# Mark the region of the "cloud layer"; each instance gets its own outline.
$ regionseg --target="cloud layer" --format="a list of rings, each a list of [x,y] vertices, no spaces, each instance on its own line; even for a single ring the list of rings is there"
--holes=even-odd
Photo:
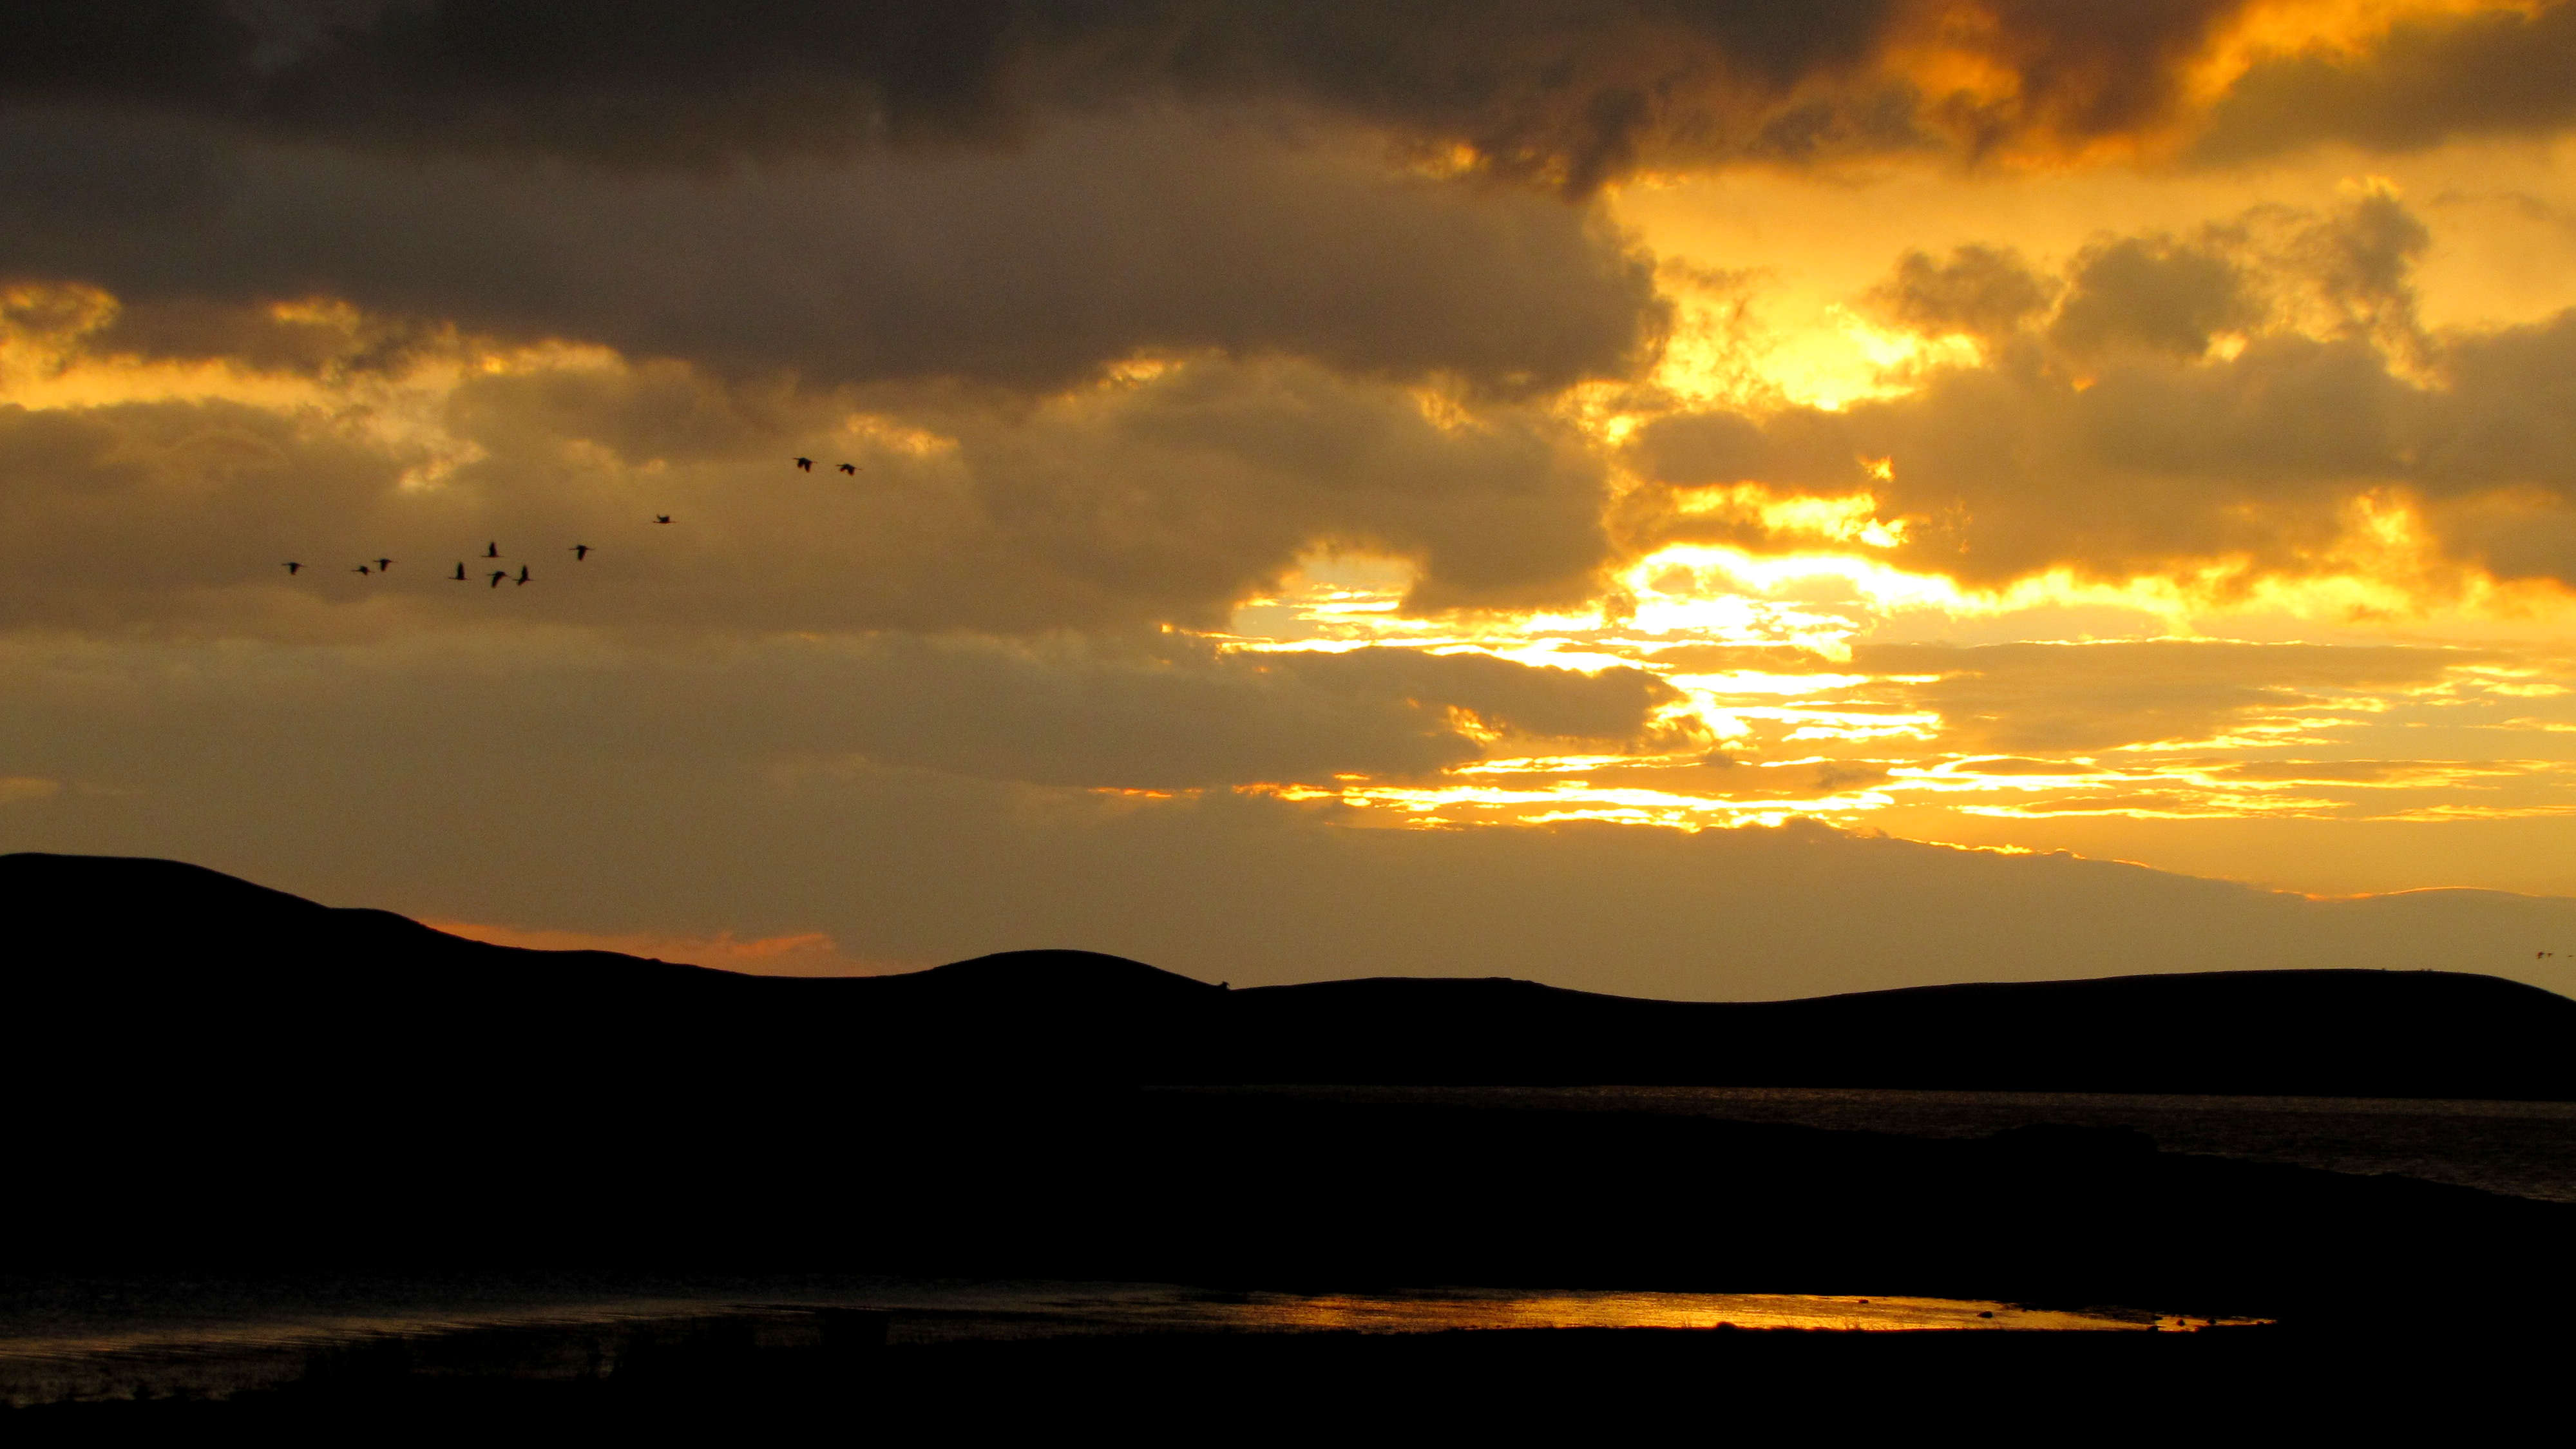
[[[2576,61],[2576,7],[2560,5],[2402,19],[2376,44],[2356,52],[2308,51],[2268,60],[2241,78],[2216,108],[2194,150],[2206,161],[2239,161],[2301,146],[2338,142],[2389,152],[2423,149],[2456,138],[2546,134],[2576,122],[2576,102],[2566,81]]]
[[[843,7],[774,0],[711,11],[684,3],[512,5],[486,0],[168,0],[103,14],[67,0],[15,6],[0,36],[0,92],[15,102],[166,116],[272,140],[389,152],[551,156],[616,166],[717,167],[748,158],[848,155],[879,146],[1006,145],[1061,115],[1172,99],[1195,105],[1285,104],[1340,115],[1433,153],[1459,147],[1482,169],[1581,191],[1639,168],[1789,162],[1923,150],[2054,155],[2194,129],[2212,67],[2223,81],[2208,151],[2229,157],[2327,139],[2404,147],[2463,130],[2547,129],[2568,119],[2554,83],[2568,28],[2561,9],[2461,14],[2446,4],[2383,25],[2345,5],[2173,0],[2103,9],[1993,0],[1833,0],[1788,13],[1753,0],[1518,0],[1377,5],[1327,0],[1113,0],[1073,7],[994,0]],[[2308,41],[2247,49],[2248,31]]]
[[[1872,299],[1889,317],[1927,336],[1962,335],[1978,343],[1974,362],[1931,362],[1902,394],[1836,411],[1807,407],[1668,414],[1639,431],[1634,461],[1652,479],[1686,488],[1751,482],[1792,493],[1870,496],[1880,517],[1905,525],[1891,559],[1989,586],[2058,567],[2100,577],[2206,570],[2238,579],[2388,568],[2368,552],[2391,541],[2356,519],[2407,513],[2438,556],[2506,578],[2576,579],[2576,431],[2569,428],[2576,311],[2521,325],[2431,335],[2415,321],[2411,266],[2428,241],[2424,226],[2395,196],[2373,192],[2324,217],[2268,207],[2191,234],[2099,237],[2053,276],[1998,248],[1965,247],[1944,258],[1910,255]],[[1671,539],[1760,540],[1766,530],[1724,510],[1670,523]],[[2441,588],[2439,578],[2390,579],[2401,586]]]
[[[1451,422],[1403,389],[1298,363],[1193,362],[1027,407],[933,400],[893,416],[848,396],[733,387],[686,369],[538,355],[523,364],[432,358],[406,378],[279,382],[292,407],[183,397],[33,409],[0,404],[1,617],[16,625],[195,627],[299,636],[495,618],[669,629],[876,628],[1020,632],[1178,622],[1213,627],[1317,545],[1340,544],[1418,560],[1421,608],[1572,602],[1593,593],[1610,548],[1599,518],[1605,468],[1568,425],[1541,408],[1500,403]],[[535,594],[453,587],[441,577],[492,543],[543,576]],[[352,568],[382,553],[400,560],[401,572],[363,579]],[[827,457],[824,473],[791,469],[797,450]],[[599,550],[575,568],[572,543]]]
[[[1493,388],[1527,390],[1629,372],[1650,354],[1664,322],[1647,265],[1585,210],[1526,193],[1394,177],[1348,136],[1302,137],[1257,124],[1147,117],[1066,127],[1002,155],[875,155],[832,166],[791,162],[711,174],[225,141],[177,120],[97,121],[61,112],[12,112],[0,125],[0,202],[15,218],[0,246],[0,273],[96,283],[135,303],[250,304],[324,296],[384,315],[505,337],[571,338],[741,375],[790,371],[818,384],[945,377],[1052,390],[1137,353],[1292,354],[1361,373],[1457,375]]]

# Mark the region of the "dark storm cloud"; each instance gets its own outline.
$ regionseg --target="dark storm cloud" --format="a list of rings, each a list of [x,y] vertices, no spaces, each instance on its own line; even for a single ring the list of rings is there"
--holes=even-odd
[[[1152,57],[1145,77],[1199,100],[1258,94],[1311,103],[1429,142],[1464,144],[1494,172],[1546,181],[1578,194],[1647,163],[1922,143],[1908,116],[1889,113],[1876,96],[1804,96],[1802,83],[1845,80],[1868,61],[1905,7],[1890,0],[1827,0],[1793,9],[1739,0],[1501,0],[1406,0],[1392,4],[1338,3],[1332,0],[1217,1],[1132,7],[1157,14],[1154,25],[1130,33],[1132,53]]]
[[[2462,137],[2548,133],[2576,123],[2576,6],[2556,4],[2531,10],[2501,9],[2479,14],[2417,18],[2396,25],[2384,41],[2358,54],[2308,53],[2262,63],[2238,81],[2212,114],[2194,152],[2208,162],[2244,161],[2318,143],[2343,142],[2383,151],[2417,150]]]
[[[228,147],[180,123],[96,122],[52,111],[0,119],[0,272],[83,280],[147,305],[209,307],[315,295],[504,336],[561,336],[745,372],[787,367],[822,381],[954,375],[1024,386],[1058,387],[1112,360],[1148,350],[1296,353],[1356,371],[1459,374],[1489,386],[1527,389],[1628,372],[1652,351],[1665,323],[1649,266],[1587,211],[1524,192],[1400,179],[1347,137],[1297,138],[1268,127],[1143,118],[1060,127],[1030,146],[987,157],[873,155],[830,168],[798,163],[714,175],[262,145]]]
[[[666,0],[528,5],[496,0],[157,0],[114,6],[30,0],[0,23],[0,87],[13,97],[163,112],[294,136],[439,149],[504,147],[618,158],[704,161],[786,146],[842,148],[890,136],[971,134],[995,124],[1015,43],[1013,6],[982,1],[855,5],[786,0],[721,6]]]
[[[2328,216],[2304,217],[2273,208],[2190,236],[2103,237],[2074,258],[2056,312],[2030,315],[2017,333],[1987,337],[1984,362],[1926,369],[1913,392],[1833,410],[1676,414],[1640,428],[1631,455],[1646,475],[1679,486],[1751,481],[1826,496],[1867,491],[1909,530],[1890,558],[1987,585],[2060,564],[2093,577],[2122,577],[2219,562],[2250,577],[2334,571],[2356,499],[2381,492],[2415,502],[2447,556],[2511,577],[2576,578],[2576,312],[2517,327],[2429,334],[2415,322],[2410,265],[2426,244],[2425,229],[2396,197],[2370,193]],[[1766,536],[1750,514],[1649,518],[1641,536],[1760,544]],[[1951,325],[1928,301],[1944,268],[1975,270],[1965,257],[1902,267],[1878,298],[1915,306],[1926,327]],[[1884,458],[1892,476],[1874,477],[1867,464]],[[2212,348],[2231,331],[2242,351]]]
[[[1786,161],[1965,137],[1971,148],[2069,143],[2161,125],[2178,68],[2230,16],[2235,0],[2082,7],[1839,2],[1819,9],[1714,0],[1155,3],[875,5],[505,4],[495,0],[158,0],[131,8],[32,2],[0,13],[0,274],[91,281],[163,313],[331,295],[401,322],[583,340],[740,371],[789,368],[823,381],[947,375],[1048,389],[1139,351],[1285,352],[1364,372],[1453,374],[1501,391],[1635,374],[1667,325],[1647,264],[1590,211],[1516,188],[1398,176],[1385,164],[1389,137],[1421,158],[1542,180],[1575,193],[1639,167]],[[1899,280],[1897,310],[1991,326],[2026,307],[2002,258],[1960,257]],[[1886,67],[1925,45],[1979,55],[2016,77],[2003,99],[1940,96]],[[2097,287],[2186,287],[2190,255],[2104,256]],[[2075,344],[2088,314],[2080,293],[2065,314]],[[136,340],[187,345],[168,326]]]
[[[1066,112],[1170,97],[1192,104],[1286,103],[1343,116],[1426,148],[1469,147],[1482,169],[1581,191],[1641,167],[1817,158],[1928,147],[2049,149],[2158,130],[2175,120],[2189,63],[2244,9],[2244,0],[2147,0],[2107,7],[2023,0],[1825,0],[1793,7],[1753,0],[1200,0],[949,0],[854,5],[778,0],[715,7],[686,0],[567,0],[162,0],[116,7],[28,0],[0,17],[0,95],[13,101],[168,114],[273,138],[375,149],[551,155],[619,165],[707,166],[794,154],[836,156],[879,145],[1008,144]],[[2256,73],[2242,102],[2261,145],[2299,124],[2368,140],[2444,123],[2396,120],[2424,111],[2531,120],[2546,63],[2495,64],[2548,44],[2484,21],[2404,28],[2354,76],[2311,77],[2293,60]],[[1965,86],[1908,60],[1939,52],[2009,83]],[[2358,101],[2383,74],[2432,106]],[[2550,17],[2520,29],[2557,34]]]
[[[107,304],[106,319],[87,329],[88,350],[96,354],[154,360],[227,361],[256,372],[344,379],[362,373],[382,375],[403,368],[446,339],[443,328],[420,321],[338,309],[290,309],[188,296],[134,298]],[[13,310],[0,303],[0,317]]]
[[[834,154],[884,141],[990,140],[1022,132],[1037,111],[1163,94],[1221,103],[1273,99],[1313,104],[1434,141],[1474,144],[1497,166],[1584,187],[1678,137],[1737,147],[1803,79],[1850,69],[1870,56],[1899,8],[1879,0],[1832,0],[1795,9],[1718,0],[1636,0],[1608,6],[1571,0],[1406,0],[1388,5],[1302,0],[1100,0],[1070,5],[968,0],[852,6],[788,0],[721,6],[666,0],[529,5],[490,0],[312,4],[173,0],[116,10],[42,1],[13,8],[0,36],[0,94],[174,113],[285,137],[377,146],[528,151],[629,163],[702,163],[799,151]]]
[[[2066,4],[2059,0],[1987,0],[1975,5],[1930,8],[1960,32],[1959,43],[2012,72],[2019,84],[2007,99],[1933,98],[1928,108],[1947,128],[1988,147],[2031,134],[2071,141],[2150,130],[2166,120],[2178,101],[2182,65],[2202,49],[2221,25],[2246,7],[2241,0],[2135,0],[2113,5]]]

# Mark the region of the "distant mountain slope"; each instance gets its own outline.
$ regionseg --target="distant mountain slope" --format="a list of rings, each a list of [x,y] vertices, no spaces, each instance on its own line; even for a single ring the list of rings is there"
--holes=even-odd
[[[317,1073],[424,1074],[490,1083],[616,1081],[621,1095],[650,1097],[708,1073],[808,1093],[849,1081],[1051,1076],[1165,1082],[1647,1083],[2576,1098],[2576,1001],[2496,978],[2443,972],[2257,971],[1930,987],[1775,1003],[1671,1003],[1590,994],[1501,979],[1384,978],[1229,991],[1129,960],[1079,951],[1010,952],[905,975],[827,980],[760,978],[605,953],[523,951],[459,939],[382,911],[332,909],[196,867],[165,861],[23,854],[0,857],[0,899],[18,946],[0,990],[16,1021],[42,1024],[19,1071],[272,1084]]]

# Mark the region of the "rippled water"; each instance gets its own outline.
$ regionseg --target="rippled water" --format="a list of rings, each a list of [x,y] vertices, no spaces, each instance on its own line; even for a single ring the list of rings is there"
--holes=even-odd
[[[0,1400],[20,1404],[137,1396],[219,1396],[295,1382],[331,1353],[404,1343],[442,1371],[559,1378],[609,1376],[641,1340],[726,1320],[755,1341],[791,1346],[816,1336],[816,1309],[870,1308],[886,1312],[888,1346],[1106,1333],[1421,1332],[1459,1329],[1600,1328],[1808,1328],[1854,1330],[2140,1330],[2156,1322],[2145,1315],[2024,1309],[2000,1303],[1937,1299],[1755,1294],[1445,1290],[1398,1294],[1228,1293],[1166,1285],[1032,1281],[944,1283],[871,1278],[824,1287],[736,1283],[635,1295],[480,1292],[394,1285],[334,1298],[173,1288],[57,1292],[0,1310]]]
[[[1929,1137],[1973,1137],[2035,1122],[2134,1128],[2150,1136],[2162,1150],[2283,1163],[2354,1174],[2390,1173],[2543,1200],[2576,1202],[2576,1103],[2492,1101],[2002,1092],[1596,1086],[1586,1087],[1267,1088],[1249,1089],[1352,1101],[1393,1101],[1639,1111]]]

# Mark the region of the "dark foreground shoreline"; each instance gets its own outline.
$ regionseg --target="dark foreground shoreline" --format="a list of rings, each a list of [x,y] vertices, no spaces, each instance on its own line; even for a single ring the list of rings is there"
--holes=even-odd
[[[1474,1330],[1420,1333],[1103,1334],[887,1345],[882,1317],[842,1312],[782,1333],[724,1317],[674,1322],[632,1345],[614,1371],[585,1370],[576,1349],[529,1334],[472,1344],[383,1343],[316,1353],[294,1381],[219,1398],[170,1397],[55,1403],[0,1414],[10,1428],[470,1428],[480,1426],[815,1428],[901,1440],[995,1429],[1115,1429],[1233,1440],[1299,1435],[1573,1426],[1617,1437],[1679,1422],[1707,1429],[1802,1426],[1839,1435],[1957,1427],[2043,1429],[2124,1440],[2145,1429],[2301,1430],[2419,1416],[2464,1429],[2552,1391],[2554,1344],[2406,1331],[2363,1339],[2269,1327],[2154,1333],[1600,1329]]]
[[[1960,1141],[1626,1112],[1095,1090],[981,1095],[949,1090],[859,1096],[831,1112],[720,1112],[675,1093],[650,1112],[553,1112],[351,1123],[317,1153],[306,1133],[228,1136],[57,1174],[10,1206],[18,1272],[267,1275],[327,1272],[880,1273],[919,1277],[1087,1279],[1289,1289],[1424,1285],[1912,1295],[2340,1323],[2380,1313],[2555,1316],[2576,1278],[2576,1207],[2436,1184],[2168,1152],[2137,1131],[2041,1124]]]
[[[983,1094],[953,1090],[852,1094],[833,1113],[716,1111],[673,1092],[644,1109],[613,1091],[514,1116],[421,1114],[386,1132],[380,1103],[174,1148],[150,1143],[118,1164],[50,1175],[8,1208],[19,1275],[281,1284],[386,1275],[624,1278],[699,1273],[1119,1280],[1240,1291],[1360,1292],[1414,1286],[1919,1296],[2276,1322],[2186,1334],[1557,1329],[1390,1334],[1105,1334],[1020,1341],[746,1346],[716,1334],[602,1377],[423,1373],[394,1356],[322,1352],[291,1381],[223,1398],[74,1403],[14,1410],[10,1425],[670,1423],[872,1426],[904,1441],[980,1426],[1137,1425],[1205,1438],[1559,1421],[1593,1431],[1679,1414],[1707,1424],[1965,1421],[2100,1430],[2138,1423],[2304,1426],[2418,1410],[2453,1423],[2560,1381],[2576,1262],[2576,1207],[2451,1186],[2170,1152],[2137,1131],[2042,1124],[1971,1139],[1936,1139],[1625,1111],[1091,1089]]]
[[[863,1093],[821,1111],[735,1112],[674,1092],[642,1112],[611,1094],[520,1112],[294,1121],[283,1131],[218,1133],[46,1174],[7,1208],[16,1274],[273,1279],[316,1274],[839,1274],[1153,1282],[1308,1291],[1425,1285],[1918,1296],[2270,1319],[2325,1329],[2408,1321],[2556,1324],[2576,1280],[2576,1207],[2437,1184],[2170,1152],[2137,1131],[2042,1124],[1960,1141],[1644,1113],[1065,1088],[1051,1093]]]
[[[1021,1343],[677,1346],[651,1371],[547,1379],[424,1373],[326,1354],[298,1378],[215,1402],[80,1404],[25,1415],[217,1415],[750,1412],[762,1405],[931,1416],[1205,1414],[1208,1429],[1343,1412],[1380,1390],[1424,1404],[1622,1412],[1621,1394],[1845,1420],[2065,1401],[2070,1425],[2257,1384],[2314,1406],[2475,1382],[2492,1398],[2536,1346],[2556,1355],[2576,1283],[2576,1203],[2182,1149],[2121,1121],[2032,1121],[1964,1137],[1719,1118],[1660,1105],[1444,1095],[1459,1084],[1742,1083],[2569,1098],[2571,1002],[2508,983],[2441,973],[2296,972],[1944,988],[1802,1003],[1633,1003],[1506,982],[1361,982],[1238,993],[1109,958],[1030,952],[874,981],[774,982],[593,953],[505,952],[375,912],[335,911],[171,863],[0,857],[0,897],[26,905],[35,940],[0,986],[21,1025],[0,1077],[34,1112],[12,1126],[18,1189],[0,1202],[0,1275],[150,1281],[816,1275],[1119,1281],[1242,1291],[1364,1292],[1413,1286],[1921,1297],[2275,1321],[2275,1328],[2188,1335],[1572,1330],[1374,1335],[1102,1335]],[[1374,1081],[1370,1093],[1167,1089]]]

